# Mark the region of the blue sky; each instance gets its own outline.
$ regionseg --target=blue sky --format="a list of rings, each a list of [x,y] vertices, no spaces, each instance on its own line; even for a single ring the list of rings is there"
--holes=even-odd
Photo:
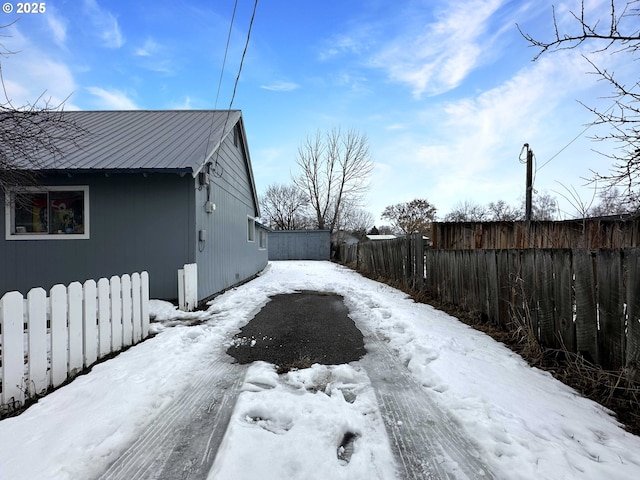
[[[552,3],[561,26],[570,23],[569,10],[579,11],[579,0],[411,0],[392,2],[381,0],[261,0],[258,7],[233,107],[242,110],[259,194],[272,183],[289,183],[299,143],[309,134],[337,127],[356,129],[367,135],[375,168],[365,206],[377,219],[386,205],[427,197],[442,216],[463,200],[484,204],[501,199],[516,205],[524,196],[525,168],[517,159],[524,143],[530,143],[536,157],[535,190],[557,196],[566,216],[573,216],[576,210],[561,197],[574,187],[584,202],[591,200],[591,189],[583,186],[592,169],[606,171],[610,162],[592,149],[610,151],[610,147],[587,138],[607,130],[585,127],[594,118],[578,101],[605,108],[612,104],[608,87],[587,72],[591,69],[577,50],[547,55],[532,63],[535,54],[517,30],[516,23],[525,31],[545,40],[553,35]],[[20,19],[2,30],[4,48],[19,53],[0,58],[7,93],[16,105],[34,101],[43,93],[55,103],[66,99],[66,109],[228,109],[254,5],[253,0],[239,0],[218,102],[216,98],[234,0],[48,0],[45,13],[23,15],[0,13],[3,26]],[[635,74],[628,58],[606,53],[592,57],[621,76]],[[588,0],[589,11],[606,19],[608,0]]]

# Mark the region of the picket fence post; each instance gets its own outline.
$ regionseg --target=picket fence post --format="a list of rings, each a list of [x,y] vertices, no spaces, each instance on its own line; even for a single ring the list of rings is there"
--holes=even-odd
[[[88,367],[97,361],[98,352],[97,307],[97,285],[95,280],[89,279],[83,285],[83,331],[84,368]]]
[[[34,288],[28,292],[27,301],[28,359],[29,357],[28,373],[30,391],[28,392],[33,395],[38,395],[45,391],[49,387],[49,382],[47,374],[47,292],[42,288]]]
[[[83,290],[82,285],[78,282],[73,282],[68,287],[67,292],[68,298],[69,352],[69,358],[68,373],[73,377],[83,369],[83,330],[82,326],[83,318]]]
[[[2,393],[1,399],[2,405],[13,404],[21,405],[24,401],[23,378],[24,365],[23,338],[23,296],[18,292],[9,292],[0,299],[0,321],[2,325]]]

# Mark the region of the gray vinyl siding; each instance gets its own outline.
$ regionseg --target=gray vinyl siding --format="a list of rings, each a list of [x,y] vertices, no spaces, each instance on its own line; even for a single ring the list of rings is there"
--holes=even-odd
[[[330,260],[330,232],[327,230],[296,230],[288,231],[284,230],[282,231],[270,231],[269,235],[268,252],[269,260]]]
[[[258,207],[255,202],[248,159],[244,144],[240,141],[238,146],[234,145],[233,135],[229,135],[222,144],[217,155],[212,156],[212,160],[217,166],[211,176],[211,199],[217,208],[210,214],[205,212],[204,205],[207,200],[206,188],[196,189],[196,206],[197,230],[206,229],[208,238],[204,243],[197,241],[198,285],[198,296],[201,300],[243,281],[261,271],[268,262],[267,249],[259,249],[259,236],[257,227],[253,243],[247,240],[247,218],[254,218],[258,216]]]
[[[5,240],[5,222],[1,225],[0,258],[3,267],[0,279],[0,294],[16,289],[24,294],[32,287],[42,287],[48,290],[56,283],[67,283],[148,270],[150,279],[150,295],[154,298],[177,298],[177,270],[185,264],[195,261],[193,179],[190,175],[164,174],[98,174],[57,175],[44,177],[40,183],[47,185],[89,185],[90,238],[85,240]]]

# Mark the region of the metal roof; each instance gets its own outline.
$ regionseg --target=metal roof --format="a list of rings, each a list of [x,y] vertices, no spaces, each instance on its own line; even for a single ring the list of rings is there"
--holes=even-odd
[[[187,171],[195,175],[205,161],[213,155],[223,140],[241,118],[240,110],[199,110],[159,111],[138,110],[134,111],[64,111],[64,118],[73,122],[85,131],[77,141],[77,145],[61,145],[63,153],[56,158],[44,158],[39,165],[39,169],[54,170],[151,170]]]

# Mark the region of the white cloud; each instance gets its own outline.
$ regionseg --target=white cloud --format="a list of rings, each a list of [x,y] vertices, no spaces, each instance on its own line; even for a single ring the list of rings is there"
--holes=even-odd
[[[278,81],[273,83],[265,85],[261,85],[260,88],[271,91],[277,91],[282,92],[295,90],[299,88],[298,84],[291,82],[282,81]]]
[[[152,38],[148,38],[142,47],[137,48],[134,52],[135,56],[147,57],[156,54],[159,50],[160,47],[158,43],[153,40]]]
[[[85,10],[93,27],[94,27],[97,35],[103,42],[105,47],[112,48],[119,48],[125,43],[117,20],[115,16],[107,10],[100,6],[96,0],[84,0]]]
[[[450,1],[445,8],[436,13],[436,20],[425,25],[426,19],[419,21],[423,16],[418,11],[404,34],[391,40],[371,61],[374,66],[385,69],[393,80],[410,85],[415,97],[419,98],[424,94],[434,95],[448,91],[456,87],[483,61],[484,43],[483,37],[486,33],[492,16],[500,7],[504,0]]]
[[[140,108],[123,92],[118,90],[108,90],[98,87],[87,87],[87,90],[93,95],[97,97],[100,101],[100,108],[112,110],[136,110]]]
[[[72,73],[67,65],[51,58],[46,51],[37,47],[14,26],[7,31],[4,46],[9,50],[17,53],[5,56],[2,60],[2,75],[7,98],[15,108],[28,105],[44,106],[46,103],[50,106],[58,106],[64,102],[65,110],[78,109],[69,98],[77,87]]]
[[[47,10],[45,17],[47,24],[53,35],[53,39],[56,44],[62,47],[65,45],[67,34],[67,22],[65,18],[61,17],[58,13],[56,9],[51,6]]]

